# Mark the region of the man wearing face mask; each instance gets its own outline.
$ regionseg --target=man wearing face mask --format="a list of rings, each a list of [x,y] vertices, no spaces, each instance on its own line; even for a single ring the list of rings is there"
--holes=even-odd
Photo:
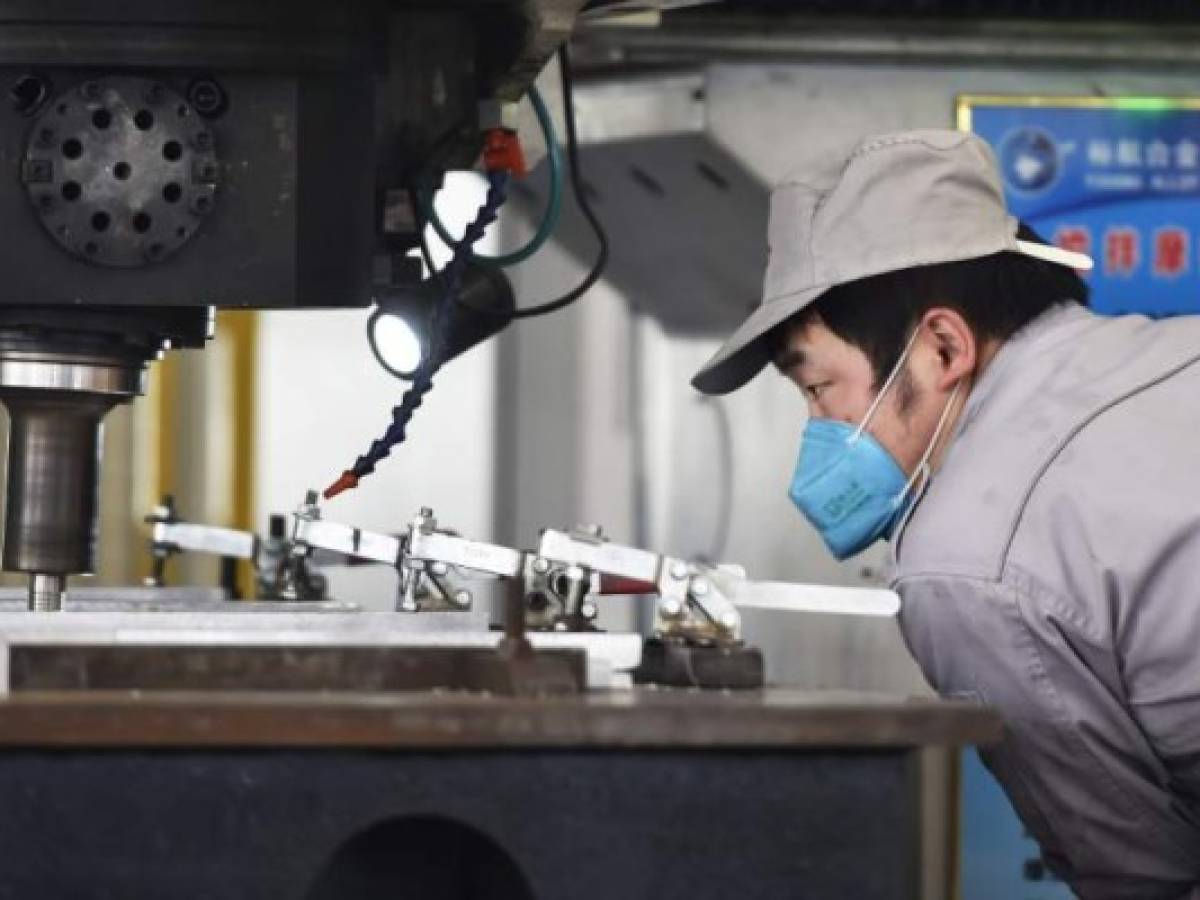
[[[931,684],[943,695],[976,699],[998,708],[1006,723],[1004,742],[982,753],[1055,871],[1085,900],[1200,897],[1200,318],[1098,317],[1083,306],[1088,291],[1073,270],[1091,268],[1089,258],[1047,246],[1007,214],[995,161],[984,141],[963,132],[923,131],[872,137],[826,168],[794,175],[772,193],[765,301],[693,380],[699,391],[724,394],[743,385],[772,361],[803,390],[810,411],[790,495],[836,557],[845,559],[881,539],[891,540],[905,639]]]

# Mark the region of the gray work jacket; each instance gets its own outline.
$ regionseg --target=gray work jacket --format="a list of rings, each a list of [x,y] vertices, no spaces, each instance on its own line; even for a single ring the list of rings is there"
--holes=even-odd
[[[1048,863],[1083,899],[1200,897],[1200,530],[1200,316],[1153,322],[1138,316],[1103,318],[1073,304],[1046,313],[1005,343],[970,394],[946,458],[897,541],[895,587],[903,599],[901,625],[910,648],[931,684],[944,695],[974,699],[996,707],[1005,719],[1005,739],[982,755],[1042,848]]]

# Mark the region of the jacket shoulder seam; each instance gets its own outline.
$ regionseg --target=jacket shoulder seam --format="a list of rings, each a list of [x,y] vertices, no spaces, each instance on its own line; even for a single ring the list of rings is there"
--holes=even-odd
[[[1035,472],[1018,504],[1006,537],[1003,541],[995,574],[998,581],[1004,580],[1004,574],[1008,567],[1013,544],[1024,519],[1025,512],[1050,468],[1067,447],[1100,416],[1141,393],[1166,381],[1200,361],[1200,352],[1152,377],[1140,382],[1128,390],[1103,402],[1080,419],[1048,453],[1043,461],[1035,468]]]

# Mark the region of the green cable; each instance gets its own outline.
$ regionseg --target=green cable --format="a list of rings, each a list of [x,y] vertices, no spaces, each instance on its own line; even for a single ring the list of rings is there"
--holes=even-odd
[[[472,251],[470,259],[493,266],[508,267],[524,261],[534,255],[553,234],[561,213],[563,180],[563,159],[549,112],[536,86],[531,86],[528,94],[546,141],[550,171],[550,194],[543,217],[536,232],[525,246],[512,252],[493,256]],[[434,206],[433,195],[424,184],[419,184],[416,192],[425,218],[433,227],[439,238],[449,247],[454,248],[459,241],[452,236],[441,221]]]

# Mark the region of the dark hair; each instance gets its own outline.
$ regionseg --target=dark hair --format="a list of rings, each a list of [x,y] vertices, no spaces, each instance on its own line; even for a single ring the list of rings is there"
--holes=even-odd
[[[991,255],[967,260],[921,266],[871,276],[834,287],[809,306],[777,327],[767,336],[772,358],[777,358],[793,326],[819,320],[843,340],[864,351],[872,365],[877,387],[897,363],[913,327],[926,311],[943,305],[960,313],[978,340],[1006,340],[1046,310],[1064,303],[1087,303],[1088,288],[1072,269],[1005,250]],[[1030,227],[1021,223],[1017,236],[1020,240],[1045,243]]]

